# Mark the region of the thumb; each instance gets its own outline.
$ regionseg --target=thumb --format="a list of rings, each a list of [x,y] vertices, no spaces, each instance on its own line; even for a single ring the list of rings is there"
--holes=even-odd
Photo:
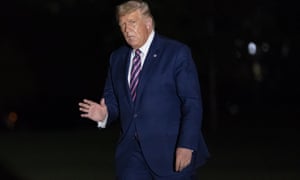
[[[105,104],[105,99],[103,97],[100,102],[100,103],[103,107]]]

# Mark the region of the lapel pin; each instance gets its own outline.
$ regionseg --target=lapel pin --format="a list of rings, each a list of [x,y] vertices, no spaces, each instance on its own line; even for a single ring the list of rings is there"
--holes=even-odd
[[[157,56],[157,54],[154,54],[153,57],[156,58]]]

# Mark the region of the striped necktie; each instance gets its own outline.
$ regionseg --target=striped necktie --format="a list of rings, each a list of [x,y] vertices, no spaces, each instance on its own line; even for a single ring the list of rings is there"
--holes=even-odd
[[[136,89],[138,85],[139,81],[139,76],[141,69],[141,59],[140,54],[141,56],[141,51],[138,49],[135,50],[135,55],[133,59],[132,60],[132,65],[130,77],[130,90],[132,101],[134,102],[136,98]]]

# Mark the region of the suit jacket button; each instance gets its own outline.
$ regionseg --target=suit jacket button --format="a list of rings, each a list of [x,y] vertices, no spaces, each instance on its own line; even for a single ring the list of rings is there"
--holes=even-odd
[[[138,116],[138,114],[134,114],[134,116],[132,117],[137,118]]]

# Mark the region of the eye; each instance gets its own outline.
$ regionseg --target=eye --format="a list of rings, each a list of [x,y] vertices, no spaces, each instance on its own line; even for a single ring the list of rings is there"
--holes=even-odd
[[[137,21],[135,20],[131,20],[133,19],[129,20],[126,22],[127,21],[123,22],[120,22],[119,25],[120,29],[123,30],[126,28],[131,27],[131,28],[135,28],[136,27]]]
[[[136,21],[134,20],[130,20],[129,23],[130,25],[134,26],[136,23]]]

